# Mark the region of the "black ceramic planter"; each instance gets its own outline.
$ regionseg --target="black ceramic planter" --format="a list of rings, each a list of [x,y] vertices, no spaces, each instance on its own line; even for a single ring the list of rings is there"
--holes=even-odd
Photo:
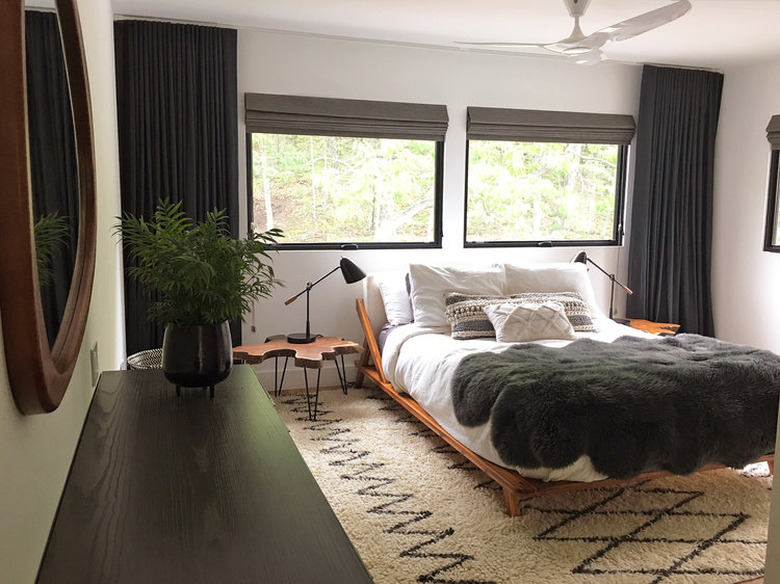
[[[164,332],[162,366],[166,378],[176,385],[178,395],[181,387],[209,387],[213,398],[214,385],[223,380],[229,375],[233,360],[232,355],[232,341],[228,321],[215,325],[167,325]]]

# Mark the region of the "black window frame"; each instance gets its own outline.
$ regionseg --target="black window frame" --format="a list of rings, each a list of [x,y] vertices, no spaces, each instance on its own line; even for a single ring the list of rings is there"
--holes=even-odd
[[[775,241],[775,235],[780,213],[778,206],[780,202],[778,195],[780,175],[780,115],[773,115],[767,128],[767,138],[771,146],[769,179],[768,183],[767,208],[765,219],[764,251],[775,253],[780,253],[780,241]]]
[[[429,140],[435,143],[433,221],[433,241],[405,242],[344,241],[337,242],[289,243],[280,240],[275,247],[280,250],[410,249],[442,249],[443,231],[444,137],[448,123],[445,106],[434,106],[426,104],[406,104],[400,103],[247,93],[244,98],[247,115],[246,148],[247,180],[247,225],[250,232],[255,230],[252,211],[254,202],[253,183],[252,135],[260,133],[276,134],[315,135],[334,137],[377,137],[391,139],[408,139]],[[269,130],[259,130],[266,121],[249,121],[250,111],[258,113],[260,118],[267,115]],[[404,116],[411,111],[411,118],[418,116],[423,119],[412,120],[413,129],[410,134],[404,127]],[[389,110],[389,115],[375,112],[382,109]],[[289,116],[290,126],[285,126],[285,116]],[[311,127],[307,126],[307,115],[311,120]],[[427,117],[435,118],[429,125]]]
[[[634,118],[628,115],[600,114],[538,110],[519,110],[492,108],[468,107],[468,124],[464,166],[465,170],[463,221],[463,248],[560,247],[571,247],[618,246],[623,245],[629,151],[635,130]],[[618,146],[612,238],[603,240],[506,240],[468,241],[468,231],[469,149],[471,140],[516,142],[606,144]]]

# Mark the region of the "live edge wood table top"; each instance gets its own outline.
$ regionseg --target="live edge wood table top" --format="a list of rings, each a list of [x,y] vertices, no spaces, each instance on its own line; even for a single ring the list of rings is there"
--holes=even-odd
[[[226,380],[218,385],[213,399],[199,389],[184,389],[180,398],[159,369],[103,373],[91,404],[38,576],[39,583],[147,583],[226,583],[321,584],[368,583],[373,581],[292,441],[271,400],[248,365],[236,365]]]
[[[284,335],[277,335],[268,338],[265,343],[254,345],[244,345],[233,348],[233,357],[251,363],[259,363],[268,358],[282,356],[295,358],[295,366],[316,369],[321,369],[325,360],[335,360],[337,356],[342,355],[361,352],[363,348],[360,344],[338,337],[318,337],[313,342],[301,344],[289,343]]]

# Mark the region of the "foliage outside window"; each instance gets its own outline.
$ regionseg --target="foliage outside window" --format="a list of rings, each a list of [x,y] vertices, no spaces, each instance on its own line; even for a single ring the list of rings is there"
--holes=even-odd
[[[624,169],[627,146],[615,144],[485,140],[470,140],[468,150],[467,206],[466,215],[466,245],[537,245],[549,242],[557,245],[616,244],[620,242],[625,175]]]
[[[282,248],[330,249],[356,243],[360,248],[441,247],[441,209],[444,141],[448,125],[447,107],[443,105],[328,98],[322,97],[245,93],[245,112],[249,173],[249,215],[252,228],[269,229],[273,227],[283,229],[286,235]]]
[[[263,230],[279,228],[284,230],[285,240],[281,247],[327,248],[355,242],[362,247],[434,246],[440,242],[441,166],[442,143],[434,140],[265,133],[251,133],[249,143],[251,158],[251,220],[255,229]]]
[[[621,114],[477,107],[467,107],[467,177],[464,246],[469,247],[492,246],[617,245],[621,243],[627,152],[635,132],[633,116]]]

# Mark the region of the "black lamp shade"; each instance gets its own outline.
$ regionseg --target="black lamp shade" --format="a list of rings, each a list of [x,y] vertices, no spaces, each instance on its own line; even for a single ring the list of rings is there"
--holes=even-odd
[[[350,260],[346,258],[341,258],[340,263],[340,268],[345,281],[348,285],[363,280],[366,276],[365,272]]]
[[[580,251],[576,256],[572,258],[571,262],[574,263],[578,263],[587,264],[588,258],[588,257],[585,251]]]

